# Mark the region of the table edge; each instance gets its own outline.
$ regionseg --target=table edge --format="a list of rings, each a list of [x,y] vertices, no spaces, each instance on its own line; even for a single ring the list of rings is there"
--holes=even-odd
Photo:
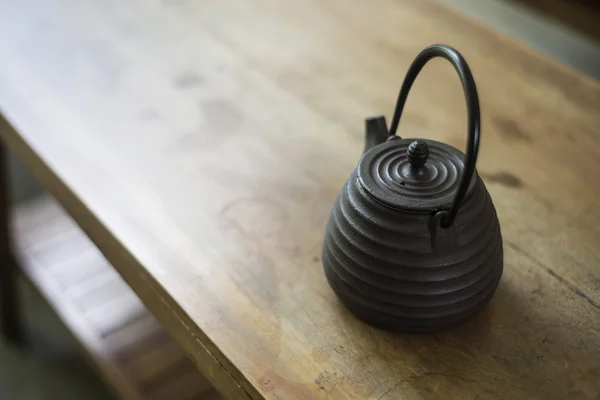
[[[125,281],[133,289],[144,304],[153,314],[173,339],[177,342],[205,376],[226,398],[260,400],[265,399],[243,374],[198,327],[197,332],[192,328],[194,324],[190,317],[147,271],[136,258],[85,204],[48,165],[19,133],[4,113],[0,109],[0,139],[42,186],[45,190],[49,192],[81,228]]]

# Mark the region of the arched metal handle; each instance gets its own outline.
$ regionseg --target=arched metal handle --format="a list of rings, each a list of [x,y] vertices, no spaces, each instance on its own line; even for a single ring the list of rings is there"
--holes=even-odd
[[[422,69],[431,59],[438,57],[444,58],[450,62],[458,74],[462,84],[466,101],[468,122],[468,133],[465,166],[460,182],[450,209],[441,221],[442,227],[450,227],[453,223],[469,186],[475,168],[480,142],[480,107],[476,85],[469,67],[462,55],[450,46],[437,44],[426,48],[415,58],[408,71],[402,85],[398,98],[389,132],[389,136],[395,135],[397,130],[404,107],[410,90],[415,80]]]

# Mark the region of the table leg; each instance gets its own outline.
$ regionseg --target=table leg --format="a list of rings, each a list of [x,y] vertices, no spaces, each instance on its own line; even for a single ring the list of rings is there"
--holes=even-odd
[[[17,287],[18,268],[12,253],[10,227],[10,197],[9,180],[8,153],[3,143],[0,140],[0,327],[2,335],[5,339],[14,343],[22,343],[24,338],[21,320],[19,299]]]

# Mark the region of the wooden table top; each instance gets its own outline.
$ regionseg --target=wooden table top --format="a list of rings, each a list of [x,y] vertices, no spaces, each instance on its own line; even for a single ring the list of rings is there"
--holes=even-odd
[[[600,86],[432,0],[330,1],[141,0],[119,1],[19,0],[0,3],[0,109],[14,130],[1,130],[11,149],[68,210],[146,304],[222,393],[232,399],[394,399],[597,398],[600,387]],[[441,41],[457,47],[469,61],[479,87],[483,116],[482,145],[478,167],[496,205],[504,235],[505,273],[492,304],[475,319],[451,331],[428,335],[394,334],[376,330],[356,320],[340,304],[326,282],[319,257],[324,226],[336,194],[357,164],[363,143],[363,117],[391,112],[400,82],[411,60],[424,46]],[[427,67],[412,92],[399,133],[404,136],[427,137],[464,148],[466,121],[461,87],[451,67],[441,60]]]

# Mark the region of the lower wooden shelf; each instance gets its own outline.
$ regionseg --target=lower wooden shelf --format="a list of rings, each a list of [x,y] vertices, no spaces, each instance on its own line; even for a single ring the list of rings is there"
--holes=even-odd
[[[199,399],[210,400],[221,398],[179,347],[170,338],[133,292],[83,232],[52,198],[44,197],[31,203],[21,206],[15,210],[13,221],[16,257],[26,275],[40,291],[83,347],[106,382],[124,399],[183,400]]]

